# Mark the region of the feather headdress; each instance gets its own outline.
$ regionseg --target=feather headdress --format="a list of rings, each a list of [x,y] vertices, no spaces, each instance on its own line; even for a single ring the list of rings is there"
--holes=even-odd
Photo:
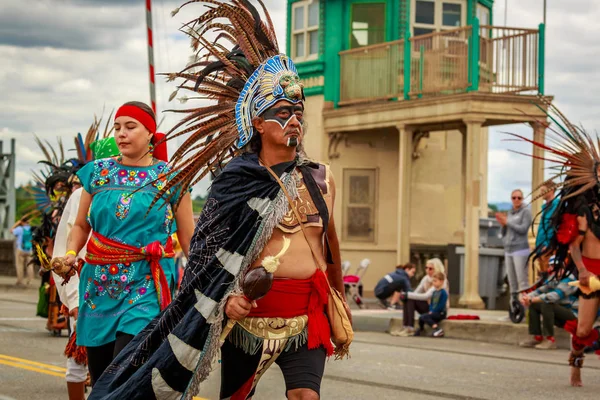
[[[100,132],[102,118],[98,119],[96,115],[94,115],[94,120],[89,128],[87,133],[84,138],[79,132],[75,138],[75,150],[76,148],[79,163],[84,164],[94,159],[93,143],[94,143],[100,140],[108,138],[111,134],[114,128],[110,124],[114,110],[109,115],[102,134]]]
[[[282,99],[296,104],[304,101],[303,87],[293,62],[279,51],[274,28],[270,17],[262,1],[258,0],[265,15],[266,22],[262,20],[259,12],[248,0],[194,0],[186,2],[182,7],[195,3],[205,3],[207,10],[197,18],[183,25],[181,30],[191,38],[194,55],[192,61],[179,73],[166,74],[171,81],[177,79],[183,80],[172,95],[172,100],[181,89],[195,94],[191,97],[185,97],[181,100],[213,100],[213,104],[181,110],[168,110],[187,115],[168,132],[165,140],[171,140],[184,135],[190,135],[173,155],[171,162],[174,175],[164,187],[161,195],[178,185],[183,191],[194,185],[210,172],[222,166],[238,154],[243,147],[248,144],[253,134],[252,120]],[[215,34],[214,42],[206,38]],[[179,8],[171,14],[179,12]]]
[[[545,156],[529,156],[550,162],[553,166],[549,167],[555,171],[550,179],[563,193],[562,200],[580,195],[600,184],[599,176],[600,160],[600,138],[595,134],[595,138],[581,127],[572,123],[553,105],[548,101],[541,98],[542,103],[546,106],[548,111],[544,110],[552,124],[545,121],[537,121],[548,129],[545,143],[541,143],[516,134],[508,134],[518,139],[531,143],[535,146],[542,149],[546,152]],[[534,188],[534,196],[536,190],[541,188]],[[541,185],[545,186],[547,181]]]
[[[544,216],[543,211],[539,214],[545,221],[545,240],[540,241],[530,256],[534,260],[553,255],[553,265],[556,272],[555,279],[560,279],[578,270],[570,254],[570,245],[580,235],[576,216],[585,214],[590,228],[596,236],[600,235],[598,222],[592,211],[598,206],[600,199],[600,182],[599,178],[600,158],[600,138],[587,132],[583,128],[572,123],[554,106],[542,98],[542,104],[547,107],[546,115],[551,123],[537,121],[547,128],[546,144],[517,135],[511,135],[518,139],[528,142],[545,151],[545,156],[532,156],[551,163],[555,171],[551,179],[534,189],[533,200],[542,197],[544,193],[535,194],[542,186],[559,188],[558,203],[551,215]]]
[[[75,137],[74,141],[77,157],[66,159],[64,146],[62,140],[58,138],[56,147],[51,145],[47,140],[42,140],[35,135],[35,140],[45,158],[38,163],[45,165],[43,169],[37,172],[33,172],[34,184],[27,189],[35,200],[35,209],[29,210],[33,214],[37,212],[48,213],[55,205],[55,198],[54,187],[56,183],[62,182],[68,185],[74,182],[69,179],[76,177],[75,173],[84,165],[95,158],[100,154],[104,157],[115,154],[113,149],[117,147],[111,143],[115,140],[109,137],[113,128],[108,125],[111,119],[112,112],[101,135],[101,126],[102,118],[95,117],[84,138],[79,132]]]

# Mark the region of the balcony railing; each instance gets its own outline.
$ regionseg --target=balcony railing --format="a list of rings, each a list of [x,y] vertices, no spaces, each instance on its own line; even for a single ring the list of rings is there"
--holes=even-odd
[[[404,40],[398,40],[340,52],[341,66],[341,101],[350,103],[364,99],[374,100],[383,99],[389,99],[402,95],[404,80]]]
[[[481,26],[480,35],[480,90],[498,93],[511,93],[538,91],[539,51],[539,30],[486,26]]]
[[[467,91],[471,84],[469,77],[469,45],[472,30],[470,26],[457,29],[410,38],[412,50],[411,54],[410,97],[416,96],[446,94]]]
[[[403,40],[383,43],[340,52],[341,82],[340,105],[344,105],[388,99],[406,99],[474,91],[501,93],[543,92],[543,67],[543,34],[536,30],[476,25],[410,38],[407,42]]]

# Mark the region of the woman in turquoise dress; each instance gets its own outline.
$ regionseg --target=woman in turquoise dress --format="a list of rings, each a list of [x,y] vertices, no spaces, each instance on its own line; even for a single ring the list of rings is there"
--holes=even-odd
[[[149,151],[157,140],[155,116],[151,109],[143,103],[131,102],[121,107],[115,115],[115,137],[120,153],[119,157],[100,159],[89,163],[77,173],[84,188],[76,221],[71,233],[65,263],[75,263],[75,255],[87,244],[86,262],[80,273],[80,304],[77,325],[77,344],[87,347],[89,369],[93,385],[114,358],[169,302],[177,281],[177,274],[170,237],[175,233],[186,256],[194,226],[190,193],[185,193],[178,205],[179,194],[165,193],[159,202],[152,204],[169,175],[166,162],[156,158],[165,158],[166,148]]]

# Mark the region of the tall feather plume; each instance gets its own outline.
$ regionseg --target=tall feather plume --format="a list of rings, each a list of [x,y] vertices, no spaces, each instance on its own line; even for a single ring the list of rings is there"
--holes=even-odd
[[[38,146],[43,153],[45,157],[45,160],[49,162],[52,162],[52,158],[46,146],[37,135],[34,135],[34,139],[36,142]]]
[[[110,124],[111,120],[112,122],[112,117],[114,113],[114,108],[109,115],[107,119],[107,120],[104,131],[101,138],[103,139],[109,137],[112,133],[114,129],[114,125]]]
[[[533,158],[541,159],[554,164],[551,168],[555,168],[559,171],[554,174],[552,179],[557,188],[563,188],[562,200],[565,200],[579,195],[599,184],[598,169],[600,165],[600,158],[599,139],[597,135],[595,139],[582,128],[572,123],[553,105],[545,97],[540,97],[540,104],[538,108],[543,111],[554,126],[550,125],[545,121],[537,121],[547,128],[546,135],[546,143],[541,143],[516,134],[507,133],[520,141],[526,141],[554,156],[552,158],[529,155]],[[535,201],[541,194],[534,193],[544,186],[543,184],[533,190],[532,197]]]
[[[43,166],[38,172],[32,172],[34,183],[29,190],[33,194],[36,204],[34,207],[40,212],[47,212],[52,206],[49,196],[49,189],[46,184],[53,176],[58,175],[68,176],[73,173],[78,167],[92,160],[91,144],[99,138],[100,127],[102,122],[102,118],[98,119],[94,114],[94,118],[85,136],[77,134],[74,139],[74,149],[77,153],[77,157],[68,159],[65,156],[66,152],[61,138],[57,138],[57,143],[55,147],[47,140],[42,140],[38,137],[34,135],[34,139],[45,158],[37,162]],[[105,138],[113,129],[109,130],[107,123],[104,133]],[[109,121],[111,120],[112,112],[109,117]]]
[[[108,137],[112,132],[112,127],[109,128],[114,110],[109,115],[103,132],[101,135],[102,115],[99,119],[95,114],[93,121],[84,137],[79,134],[75,137],[75,148],[77,152],[77,162],[82,165],[92,160],[93,156],[91,149],[91,144],[99,139]],[[62,156],[63,160],[64,156]]]
[[[183,193],[205,176],[225,164],[241,151],[235,146],[237,135],[235,106],[245,83],[260,64],[279,53],[274,27],[263,3],[259,2],[266,19],[265,24],[258,9],[248,0],[190,0],[174,11],[172,15],[198,2],[205,8],[200,16],[183,24],[179,30],[189,36],[194,54],[190,62],[178,73],[165,74],[169,80],[180,80],[176,91],[172,95],[173,99],[179,91],[193,92],[193,95],[185,95],[184,100],[203,99],[211,100],[213,104],[203,104],[184,110],[170,110],[179,114],[188,114],[168,132],[165,140],[171,140],[185,135],[189,135],[171,159],[171,177],[155,200],[153,205],[164,195],[171,196],[175,187]]]

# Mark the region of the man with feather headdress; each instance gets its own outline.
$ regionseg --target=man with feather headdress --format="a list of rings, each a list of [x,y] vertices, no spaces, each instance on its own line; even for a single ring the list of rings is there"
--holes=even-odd
[[[571,367],[570,383],[574,386],[582,386],[581,373],[584,357],[584,348],[593,346],[599,340],[599,332],[594,326],[600,303],[600,158],[598,137],[594,138],[580,127],[574,125],[552,105],[546,102],[549,111],[548,116],[555,125],[549,128],[555,137],[551,137],[551,145],[535,142],[520,136],[514,135],[545,150],[549,155],[545,160],[553,163],[558,172],[552,179],[561,178],[558,204],[545,229],[553,231],[550,240],[539,244],[533,253],[535,259],[542,259],[554,254],[553,268],[558,271],[555,279],[562,279],[574,273],[580,280],[570,284],[579,286],[580,291],[579,296],[578,319],[567,322],[564,328],[572,335],[569,363]]]
[[[41,221],[39,225],[32,230],[32,264],[38,267],[42,280],[42,287],[46,290],[40,292],[40,298],[38,304],[38,315],[48,319],[47,329],[56,334],[67,328],[66,319],[60,313],[60,302],[54,280],[50,271],[49,258],[53,251],[56,230],[65,205],[71,192],[69,188],[69,179],[78,165],[76,158],[65,161],[65,154],[62,142],[58,142],[58,153],[49,142],[43,142],[36,137],[36,141],[46,159],[38,162],[46,167],[39,173],[34,173],[34,179],[36,183],[30,190],[35,200],[35,209],[30,213],[34,216],[39,216]]]
[[[184,79],[177,89],[192,91],[205,99],[216,100],[215,104],[182,111],[189,114],[170,131],[168,138],[192,134],[172,157],[173,170],[177,172],[162,191],[181,185],[186,188],[218,170],[193,238],[180,293],[166,309],[129,343],[94,386],[90,399],[190,399],[198,393],[200,384],[209,374],[221,349],[221,399],[247,399],[252,397],[258,381],[269,366],[276,362],[284,373],[287,397],[293,399],[318,399],[326,357],[335,353],[339,358],[347,353],[351,337],[333,347],[330,337],[330,324],[324,311],[331,287],[343,293],[339,249],[332,213],[336,187],[328,167],[309,161],[302,150],[304,102],[303,88],[292,60],[279,53],[273,25],[263,4],[259,1],[267,20],[263,22],[257,9],[247,0],[197,1],[208,4],[206,12],[185,25],[183,31],[191,37],[197,58],[181,72],[168,75],[172,79]],[[217,32],[216,42],[210,42],[205,36],[209,32]],[[341,301],[344,315],[349,314],[348,305]],[[225,46],[234,43],[232,50]]]

